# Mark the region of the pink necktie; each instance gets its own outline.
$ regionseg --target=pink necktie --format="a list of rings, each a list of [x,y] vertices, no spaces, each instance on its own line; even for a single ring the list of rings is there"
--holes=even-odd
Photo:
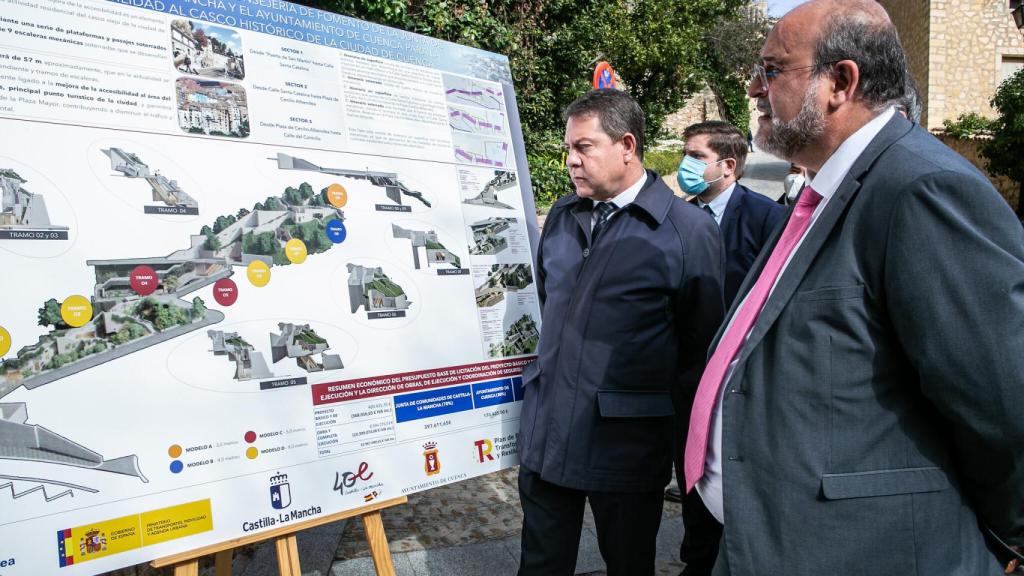
[[[684,471],[687,493],[704,474],[709,429],[711,418],[721,387],[729,366],[742,346],[761,311],[785,263],[810,225],[811,216],[823,197],[807,185],[803,190],[785,229],[745,302],[738,311],[730,327],[722,337],[701,378],[692,408],[685,448]]]

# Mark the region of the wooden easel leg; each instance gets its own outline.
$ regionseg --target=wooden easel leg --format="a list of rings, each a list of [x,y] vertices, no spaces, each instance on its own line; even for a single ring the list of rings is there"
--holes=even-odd
[[[173,572],[174,576],[199,576],[199,559],[194,559],[175,565]]]
[[[297,545],[297,539],[294,533],[276,539],[275,544],[277,555],[280,576],[301,576],[301,570]]]
[[[367,540],[370,548],[376,571],[378,576],[395,576],[395,569],[388,546],[380,511],[375,511],[361,516],[363,521]]]
[[[232,572],[232,565],[233,549],[228,549],[216,553],[215,558],[215,576],[231,576]]]

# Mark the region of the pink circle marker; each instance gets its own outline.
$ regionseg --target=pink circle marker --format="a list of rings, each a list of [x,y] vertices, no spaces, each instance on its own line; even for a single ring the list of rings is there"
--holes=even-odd
[[[236,284],[232,279],[224,278],[214,283],[213,290],[214,298],[218,304],[225,306],[229,306],[235,303],[238,297],[238,289]]]
[[[146,296],[155,292],[159,285],[159,279],[154,269],[145,265],[141,265],[134,268],[130,274],[130,286],[135,292],[141,296]]]

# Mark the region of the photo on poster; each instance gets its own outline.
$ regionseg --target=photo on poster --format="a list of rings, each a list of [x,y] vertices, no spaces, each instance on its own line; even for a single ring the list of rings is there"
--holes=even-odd
[[[182,73],[213,78],[223,78],[241,80],[245,77],[244,59],[239,32],[230,29],[199,21],[178,19],[171,22],[170,31],[174,68]]]
[[[248,137],[250,133],[250,122],[246,92],[242,86],[236,84],[183,77],[176,81],[178,125],[185,133],[238,138]]]

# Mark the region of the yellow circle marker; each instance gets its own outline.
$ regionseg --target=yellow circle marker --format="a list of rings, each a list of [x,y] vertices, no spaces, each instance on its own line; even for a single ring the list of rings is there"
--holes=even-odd
[[[340,184],[335,183],[327,187],[326,192],[328,202],[333,206],[340,208],[344,207],[347,203],[347,190]]]
[[[64,300],[61,306],[61,316],[65,323],[72,327],[79,327],[83,326],[91,321],[93,316],[93,309],[90,300],[80,295],[73,295]]]
[[[6,355],[9,351],[11,347],[11,338],[9,332],[4,328],[0,326],[0,357]]]
[[[249,447],[246,451],[246,457],[249,459],[256,459],[259,453],[258,449],[254,447]]]
[[[307,256],[307,250],[306,246],[302,240],[294,238],[287,242],[284,248],[285,254],[289,261],[295,264],[300,264],[304,262]]]
[[[172,458],[178,458],[182,453],[182,447],[176,444],[169,447],[168,451],[168,455]]]
[[[271,276],[270,268],[266,263],[260,260],[254,260],[247,266],[247,276],[250,283],[257,287],[264,287],[269,283]]]

